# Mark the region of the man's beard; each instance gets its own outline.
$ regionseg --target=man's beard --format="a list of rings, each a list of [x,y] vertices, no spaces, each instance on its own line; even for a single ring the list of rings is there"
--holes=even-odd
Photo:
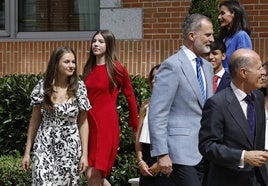
[[[199,39],[197,40],[195,40],[194,45],[194,47],[201,53],[209,53],[210,51],[210,46],[207,46],[202,44]]]

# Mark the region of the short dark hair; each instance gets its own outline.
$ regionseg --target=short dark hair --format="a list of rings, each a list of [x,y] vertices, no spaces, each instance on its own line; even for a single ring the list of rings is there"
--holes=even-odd
[[[218,50],[219,50],[223,53],[226,53],[226,47],[225,43],[221,40],[217,38],[215,38],[213,43],[212,41],[210,48],[211,48],[211,51]]]

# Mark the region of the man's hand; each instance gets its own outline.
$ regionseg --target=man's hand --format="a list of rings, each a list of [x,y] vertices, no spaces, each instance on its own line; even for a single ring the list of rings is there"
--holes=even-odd
[[[168,154],[166,154],[164,155],[158,156],[158,164],[162,173],[166,174],[167,176],[171,176],[170,175],[172,172],[172,162]]]
[[[245,151],[244,157],[244,161],[247,163],[248,163],[253,166],[259,167],[268,162],[268,152],[264,151],[255,150],[253,151]]]

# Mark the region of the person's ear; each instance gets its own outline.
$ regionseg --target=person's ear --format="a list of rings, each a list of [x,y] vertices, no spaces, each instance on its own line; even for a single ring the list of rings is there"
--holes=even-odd
[[[190,41],[194,41],[196,36],[196,33],[194,32],[189,32],[188,35],[188,37]]]
[[[222,60],[225,60],[226,56],[226,53],[222,53]]]
[[[245,68],[241,68],[239,71],[240,78],[241,76],[244,80],[247,76],[246,77],[247,71],[247,69]]]

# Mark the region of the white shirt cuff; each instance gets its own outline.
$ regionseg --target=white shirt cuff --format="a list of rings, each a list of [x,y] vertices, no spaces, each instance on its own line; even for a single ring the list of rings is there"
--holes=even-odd
[[[240,168],[244,168],[244,163],[245,165],[244,160],[244,158],[245,150],[243,150],[241,156],[240,162],[238,167]]]

